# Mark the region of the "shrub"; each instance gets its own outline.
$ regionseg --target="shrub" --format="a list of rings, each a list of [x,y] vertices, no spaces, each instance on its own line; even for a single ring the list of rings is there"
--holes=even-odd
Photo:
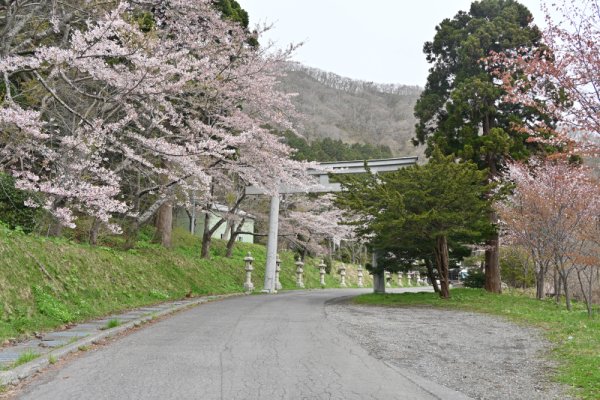
[[[511,287],[526,288],[535,286],[535,274],[534,269],[523,250],[516,247],[506,247],[501,249],[500,263],[502,279]]]
[[[484,272],[478,269],[469,270],[468,274],[464,281],[464,286],[470,288],[483,288],[485,284],[485,276]]]
[[[24,231],[29,233],[36,227],[36,216],[41,212],[37,209],[25,206],[24,203],[30,196],[27,192],[22,191],[15,188],[15,183],[14,178],[1,172],[0,175],[0,221],[4,222],[9,228],[14,229],[19,227]]]

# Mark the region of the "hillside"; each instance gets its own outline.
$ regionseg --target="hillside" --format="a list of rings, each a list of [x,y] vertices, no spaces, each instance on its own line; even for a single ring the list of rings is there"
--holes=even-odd
[[[389,146],[396,156],[422,155],[423,149],[414,147],[410,141],[413,136],[415,121],[413,114],[414,105],[422,90],[418,86],[386,85],[354,80],[331,73],[308,67],[295,63],[289,63],[285,77],[281,80],[282,87],[286,92],[299,94],[293,99],[296,107],[306,117],[299,123],[303,126],[298,131],[308,139],[323,138],[339,139],[348,143],[366,143]]]

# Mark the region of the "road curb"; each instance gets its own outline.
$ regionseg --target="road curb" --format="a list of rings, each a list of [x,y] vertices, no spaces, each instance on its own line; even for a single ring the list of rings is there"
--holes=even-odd
[[[410,381],[439,400],[472,400],[474,399],[462,393],[422,377],[403,368],[399,367],[388,361],[382,360],[382,362],[390,368],[396,371],[398,374],[403,376]]]
[[[217,295],[204,297],[182,304],[174,305],[173,307],[147,315],[131,321],[119,326],[101,331],[95,334],[90,335],[51,351],[31,361],[7,371],[0,371],[0,385],[16,385],[22,380],[32,376],[50,365],[50,358],[54,358],[57,361],[72,353],[80,351],[82,347],[98,344],[104,339],[110,338],[142,325],[156,318],[169,315],[185,309],[191,308],[202,304],[232,297],[244,296],[244,293],[235,293],[233,294]]]

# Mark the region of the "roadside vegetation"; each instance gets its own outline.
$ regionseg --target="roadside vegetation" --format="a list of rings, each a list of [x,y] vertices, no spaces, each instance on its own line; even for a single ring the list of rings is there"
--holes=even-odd
[[[43,331],[141,306],[193,296],[242,292],[245,275],[243,258],[250,251],[254,259],[253,281],[258,292],[262,287],[266,253],[264,246],[237,242],[232,259],[225,257],[225,241],[215,240],[210,259],[200,259],[200,240],[183,231],[175,230],[173,247],[170,251],[157,244],[151,244],[152,228],[142,232],[141,239],[134,248],[126,251],[106,246],[93,246],[75,243],[62,238],[46,238],[0,227],[0,341],[24,337],[35,332]],[[284,252],[280,254],[282,261],[281,282],[285,289],[295,289],[295,277],[294,252]],[[319,288],[318,259],[307,258],[304,272],[306,288]],[[337,287],[340,278],[332,274],[326,276],[327,287]],[[351,277],[349,273],[350,284],[355,284]]]
[[[500,295],[490,293],[480,289],[453,289],[451,299],[442,299],[434,293],[374,294],[363,295],[355,298],[354,303],[365,305],[376,305],[394,307],[421,307],[425,306],[479,312],[500,316],[514,322],[540,328],[553,344],[552,356],[558,363],[555,379],[574,388],[574,394],[583,399],[597,399],[600,394],[600,318],[588,318],[585,304],[577,302],[573,304],[573,312],[568,311],[551,299],[540,301],[523,292],[515,291]]]
[[[38,353],[32,350],[28,350],[20,355],[16,361],[9,367],[13,368],[22,365],[39,357]]]

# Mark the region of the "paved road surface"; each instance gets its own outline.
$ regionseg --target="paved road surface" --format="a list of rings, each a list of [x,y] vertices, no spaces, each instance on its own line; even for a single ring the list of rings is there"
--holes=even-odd
[[[75,359],[57,371],[47,372],[25,388],[18,398],[39,400],[130,399],[200,399],[204,400],[219,399],[332,399],[349,400],[380,399],[466,399],[463,395],[424,380],[372,357],[362,348],[339,330],[325,312],[325,302],[362,292],[358,290],[321,290],[305,292],[290,292],[272,296],[245,296],[203,305],[171,317]]]

